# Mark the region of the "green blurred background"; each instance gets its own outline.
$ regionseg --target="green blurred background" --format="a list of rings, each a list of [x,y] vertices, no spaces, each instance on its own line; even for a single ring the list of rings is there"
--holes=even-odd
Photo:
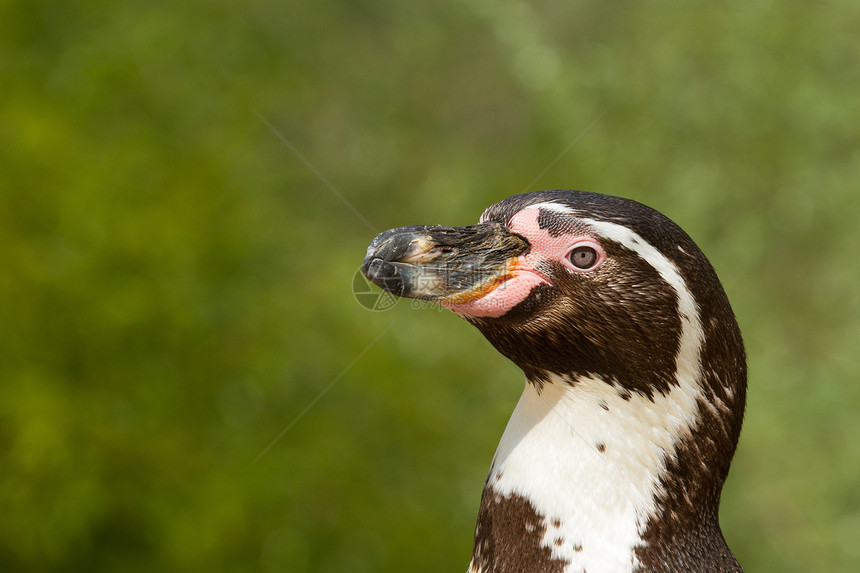
[[[521,374],[454,314],[399,303],[387,312],[371,312],[355,302],[351,282],[371,238],[380,230],[413,223],[469,224],[492,202],[530,189],[577,188],[627,196],[654,206],[680,223],[708,254],[723,280],[746,338],[751,368],[746,426],[722,504],[722,524],[730,544],[749,572],[860,571],[860,388],[856,358],[860,349],[860,5],[856,2],[520,2],[508,0],[230,2],[0,1],[0,440],[0,571],[465,571],[480,492],[495,447],[522,387]]]

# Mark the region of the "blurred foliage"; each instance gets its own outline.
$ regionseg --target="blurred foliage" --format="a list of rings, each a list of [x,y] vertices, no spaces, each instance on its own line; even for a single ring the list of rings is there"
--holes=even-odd
[[[746,337],[752,370],[746,427],[722,503],[724,534],[749,572],[853,572],[860,569],[860,388],[856,355],[860,346],[860,97],[860,6],[855,2],[521,2],[509,0],[164,2],[6,0],[0,5],[0,351],[4,395],[0,408],[0,571],[445,571],[466,569],[481,486],[498,439],[521,390],[521,375],[471,328],[450,314],[401,304],[373,314],[355,302],[350,284],[370,239],[382,229],[414,223],[467,224],[492,202],[528,189],[577,188],[622,195],[653,205],[680,223],[708,253],[723,279]]]

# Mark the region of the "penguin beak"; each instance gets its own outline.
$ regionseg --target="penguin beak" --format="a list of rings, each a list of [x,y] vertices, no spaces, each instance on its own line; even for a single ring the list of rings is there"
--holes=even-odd
[[[463,227],[425,226],[416,225],[384,231],[371,242],[361,270],[372,283],[397,296],[461,304],[482,297],[510,278],[514,259],[529,250],[529,243],[520,236],[509,232],[501,223],[487,222]]]

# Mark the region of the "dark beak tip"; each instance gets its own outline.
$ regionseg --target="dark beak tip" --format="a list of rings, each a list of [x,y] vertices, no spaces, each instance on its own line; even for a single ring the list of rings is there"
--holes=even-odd
[[[373,258],[363,269],[364,274],[371,283],[384,290],[397,296],[403,296],[406,290],[406,285],[403,278],[399,273],[397,267],[378,258]]]
[[[379,260],[369,253],[364,259],[361,269],[362,274],[370,280],[369,272],[372,264],[374,260]]]
[[[363,274],[372,282],[377,279],[383,274],[382,272],[384,264],[383,260],[374,256],[369,256],[365,258],[362,268]]]

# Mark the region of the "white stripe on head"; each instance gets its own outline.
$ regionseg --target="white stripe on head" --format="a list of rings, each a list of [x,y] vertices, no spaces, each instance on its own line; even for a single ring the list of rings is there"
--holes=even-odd
[[[678,299],[678,311],[681,322],[681,336],[676,361],[676,379],[679,386],[695,386],[694,394],[698,394],[699,389],[697,382],[701,373],[701,349],[704,339],[704,334],[699,315],[698,306],[675,264],[638,234],[627,227],[619,224],[585,218],[579,218],[601,236],[618,243],[637,254],[654,268],[660,275],[676,292]]]
[[[565,205],[554,202],[544,202],[525,206],[522,210],[525,210],[539,208],[555,212],[567,214],[576,214],[575,210]],[[483,212],[479,218],[478,224],[486,222],[489,211],[496,206],[492,206]]]
[[[551,202],[545,202],[532,205],[526,208],[538,208],[554,212],[566,214],[576,214],[577,211],[565,205],[559,203]]]

